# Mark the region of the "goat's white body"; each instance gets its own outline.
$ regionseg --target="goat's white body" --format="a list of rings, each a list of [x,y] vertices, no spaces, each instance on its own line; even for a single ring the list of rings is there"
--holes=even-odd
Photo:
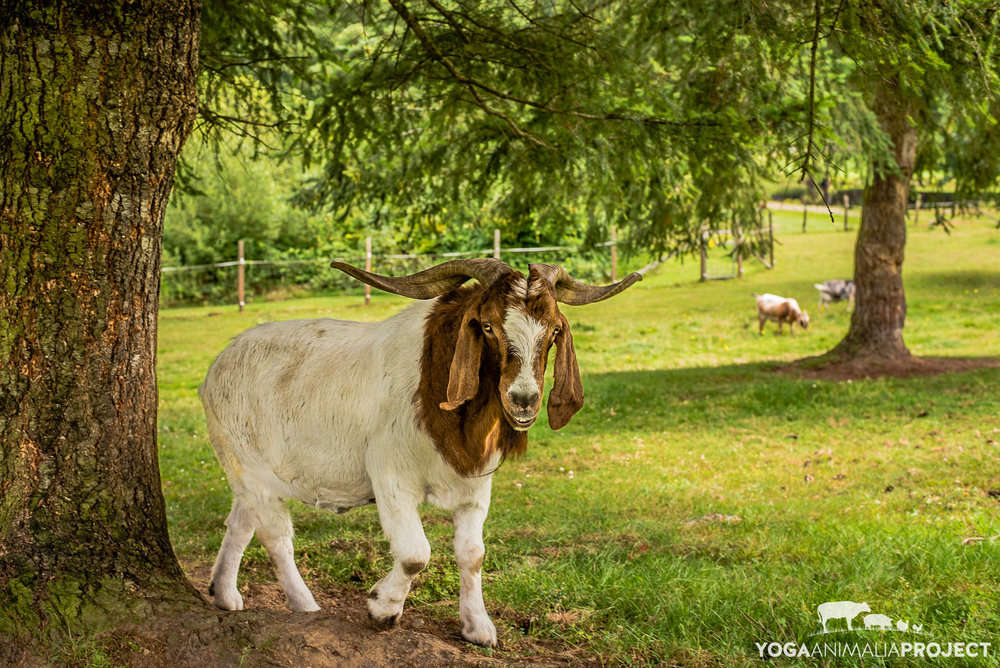
[[[420,301],[388,320],[370,323],[322,319],[266,323],[237,336],[212,365],[201,391],[214,444],[235,492],[266,493],[282,498],[293,498],[318,508],[341,511],[371,502],[373,495],[372,477],[392,476],[394,484],[448,510],[481,496],[484,478],[459,477],[437,451],[429,436],[418,426],[414,397],[419,381],[424,319],[432,303]]]
[[[792,311],[797,313],[801,311],[797,301],[792,298],[786,298],[771,294],[763,294],[756,297],[758,307],[763,314],[772,320],[777,320],[775,313],[781,304],[788,303]]]
[[[463,477],[442,457],[419,422],[415,395],[419,384],[425,320],[435,301],[417,302],[386,321],[367,323],[323,319],[266,323],[237,336],[215,361],[199,391],[205,407],[210,438],[234,492],[234,507],[226,524],[229,528],[213,572],[216,604],[229,609],[242,609],[242,600],[236,588],[236,573],[242,553],[254,530],[271,555],[293,610],[318,610],[292,559],[290,518],[282,500],[292,498],[316,507],[341,512],[376,500],[382,524],[395,558],[395,568],[369,593],[369,611],[378,620],[394,620],[401,610],[412,579],[428,560],[431,553],[416,508],[422,500],[455,511],[456,551],[462,582],[461,614],[467,639],[495,645],[496,635],[482,602],[478,567],[483,553],[481,533],[490,499],[491,476]]]
[[[790,331],[794,334],[794,325],[797,321],[804,327],[808,325],[808,316],[804,313],[795,299],[782,297],[772,294],[754,295],[756,301],[761,334],[766,321],[773,321],[778,323],[778,332],[781,333],[783,323],[788,322]]]

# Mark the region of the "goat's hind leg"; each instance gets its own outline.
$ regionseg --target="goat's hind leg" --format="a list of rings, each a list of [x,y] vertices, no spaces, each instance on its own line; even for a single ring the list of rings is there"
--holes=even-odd
[[[279,581],[287,597],[289,606],[294,611],[315,611],[320,609],[301,577],[294,563],[292,541],[292,524],[287,508],[282,500],[274,498],[262,500],[252,503],[245,497],[237,496],[226,522],[227,531],[212,571],[209,593],[217,607],[226,610],[243,610],[244,604],[237,586],[237,574],[244,550],[256,531],[260,542],[268,552],[275,567]]]
[[[225,522],[227,529],[211,573],[209,592],[215,606],[225,610],[243,610],[243,600],[237,586],[237,574],[244,550],[254,534],[254,513],[245,500],[238,496],[234,500],[232,509]]]
[[[304,582],[294,562],[293,538],[293,528],[289,511],[283,500],[278,498],[269,498],[261,502],[258,508],[259,522],[257,528],[258,539],[267,551],[275,568],[278,580],[286,596],[290,610],[297,612],[310,612],[320,610],[311,592]]]

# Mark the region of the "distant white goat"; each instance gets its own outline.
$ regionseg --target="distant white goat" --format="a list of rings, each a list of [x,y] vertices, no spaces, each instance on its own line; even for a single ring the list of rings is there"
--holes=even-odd
[[[611,297],[642,278],[638,273],[608,287],[581,284],[555,265],[532,264],[527,277],[495,259],[455,260],[409,276],[390,279],[337,262],[332,265],[369,284],[400,295],[425,300],[382,322],[355,322],[325,319],[267,323],[241,334],[215,359],[199,392],[205,408],[209,435],[235,496],[224,539],[212,572],[209,592],[218,608],[243,609],[236,576],[244,549],[255,532],[269,553],[292,611],[319,610],[293,561],[292,523],[284,499],[296,499],[315,507],[341,512],[374,502],[394,559],[393,569],[369,590],[367,605],[371,619],[390,626],[398,620],[413,579],[431,557],[417,507],[424,501],[453,511],[455,556],[460,576],[459,615],[465,640],[489,647],[497,645],[496,630],[486,611],[481,592],[482,531],[490,501],[491,475],[504,457],[525,452],[528,430],[540,411],[544,373],[550,348],[555,345],[555,382],[548,401],[549,426],[556,430],[565,425],[583,404],[583,390],[568,322],[556,302],[579,305]],[[472,277],[478,285],[460,287]]]
[[[782,324],[788,322],[791,334],[794,334],[794,324],[798,323],[803,329],[807,329],[809,324],[809,318],[807,313],[801,309],[795,299],[781,297],[771,294],[753,294],[756,300],[759,324],[759,332],[762,333],[767,320],[778,322],[778,333],[782,334]]]

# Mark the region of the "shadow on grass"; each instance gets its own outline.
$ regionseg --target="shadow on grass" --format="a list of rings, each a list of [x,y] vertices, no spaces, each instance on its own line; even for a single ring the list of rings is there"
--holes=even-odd
[[[969,270],[962,270],[927,272],[905,277],[905,282],[907,289],[917,288],[924,289],[945,289],[951,291],[958,289],[982,289],[1000,287],[1000,270],[967,269]]]
[[[716,424],[722,422],[757,418],[818,419],[841,416],[876,417],[881,414],[907,414],[921,417],[955,407],[956,411],[971,396],[984,397],[983,389],[1000,382],[1000,360],[993,358],[964,358],[952,373],[831,382],[793,371],[787,372],[791,365],[781,362],[765,362],[704,367],[588,374],[584,380],[588,405],[580,417],[590,422],[616,421],[619,427],[628,427],[629,422],[622,423],[620,418],[631,418],[635,428],[647,428],[658,423],[666,430],[687,423]],[[946,358],[917,358],[933,364],[935,360],[949,362]],[[984,401],[983,405],[997,402]]]

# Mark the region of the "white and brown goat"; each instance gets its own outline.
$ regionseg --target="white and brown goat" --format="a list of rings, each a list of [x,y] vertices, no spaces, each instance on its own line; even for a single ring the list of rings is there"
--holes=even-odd
[[[765,323],[769,320],[778,322],[778,333],[781,334],[783,323],[788,323],[790,331],[794,336],[794,326],[797,322],[803,329],[807,329],[809,324],[809,318],[807,313],[801,309],[795,299],[786,298],[771,294],[752,294],[756,301],[759,324],[759,333],[763,333]]]
[[[528,430],[540,411],[545,367],[551,346],[556,345],[555,381],[548,400],[548,423],[553,430],[565,426],[585,400],[569,325],[556,303],[585,304],[614,296],[641,278],[638,273],[608,287],[582,285],[556,265],[532,264],[527,277],[495,259],[454,260],[412,275],[395,278],[375,275],[342,263],[331,265],[366,283],[400,295],[424,300],[383,321],[370,323],[323,319],[267,323],[239,335],[215,360],[198,392],[205,406],[209,436],[235,495],[226,533],[212,572],[210,594],[220,609],[243,609],[236,576],[244,550],[254,533],[268,551],[292,611],[313,611],[319,608],[294,564],[291,521],[285,498],[339,512],[374,502],[394,559],[393,569],[369,590],[367,606],[371,619],[390,626],[400,615],[412,581],[431,558],[417,507],[424,501],[453,511],[455,556],[460,574],[459,612],[464,639],[483,646],[496,646],[496,631],[483,602],[481,589],[482,531],[490,502],[491,474],[505,457],[525,452]],[[471,278],[479,284],[460,287]]]

